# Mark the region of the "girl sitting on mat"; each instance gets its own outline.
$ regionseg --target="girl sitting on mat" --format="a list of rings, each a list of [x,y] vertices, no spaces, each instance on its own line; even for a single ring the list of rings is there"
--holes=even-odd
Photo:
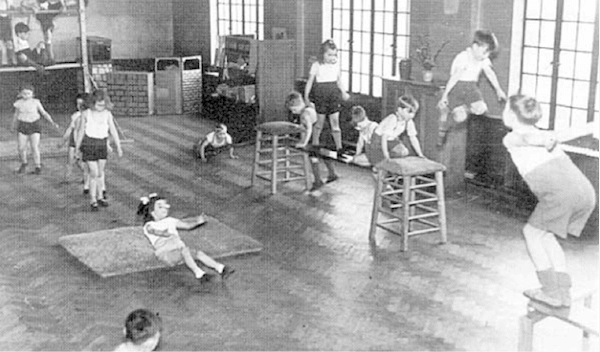
[[[189,249],[179,236],[178,229],[190,230],[204,223],[205,220],[203,215],[181,220],[168,216],[170,206],[165,198],[153,193],[146,197],[141,197],[137,212],[138,215],[142,215],[144,220],[143,231],[146,236],[154,248],[156,257],[168,266],[173,266],[185,263],[195,276],[201,283],[210,281],[212,275],[207,273],[200,268],[195,261]],[[217,271],[224,280],[235,271],[235,270],[216,261],[200,250],[196,251],[196,258],[205,265]]]

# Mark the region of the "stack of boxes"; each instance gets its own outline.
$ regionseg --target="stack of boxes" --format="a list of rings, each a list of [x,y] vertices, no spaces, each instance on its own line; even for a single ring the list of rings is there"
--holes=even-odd
[[[122,71],[116,71],[111,73],[107,74],[107,90],[113,104],[113,113],[117,115],[137,116],[154,115],[154,80],[152,72]]]

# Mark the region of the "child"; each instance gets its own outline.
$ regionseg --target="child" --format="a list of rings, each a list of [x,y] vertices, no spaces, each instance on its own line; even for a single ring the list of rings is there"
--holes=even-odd
[[[75,139],[75,132],[77,129],[81,114],[86,108],[85,103],[87,96],[84,92],[76,95],[76,106],[77,110],[71,117],[71,121],[63,136],[63,140],[58,146],[61,147],[68,143],[68,154],[65,169],[64,181],[68,182],[72,172],[73,165],[76,164],[84,173],[84,183],[89,182],[87,169],[80,160],[76,158]]]
[[[41,158],[39,146],[40,145],[41,129],[40,114],[56,128],[60,127],[55,123],[50,115],[44,108],[39,100],[34,97],[34,89],[32,85],[28,84],[24,84],[20,90],[19,99],[14,103],[15,111],[12,124],[12,130],[18,131],[18,149],[21,162],[21,165],[17,172],[19,174],[25,173],[27,166],[27,142],[31,147],[35,168],[34,174],[41,174]]]
[[[596,204],[595,191],[590,182],[559,146],[554,148],[555,143],[575,138],[592,132],[595,127],[591,125],[582,130],[571,129],[562,133],[538,130],[534,125],[542,117],[540,104],[533,98],[522,95],[515,95],[510,98],[503,115],[503,123],[513,130],[504,137],[503,142],[519,172],[538,199],[538,203],[523,230],[526,246],[542,287],[538,289],[524,291],[524,295],[531,299],[539,301],[555,307],[570,306],[570,295],[571,279],[566,270],[565,254],[555,236],[566,239],[568,234],[579,236]]]
[[[209,133],[194,145],[193,150],[197,157],[200,157],[203,162],[207,162],[207,156],[214,156],[225,150],[229,150],[229,157],[236,160],[239,156],[234,155],[234,149],[232,145],[232,139],[231,135],[227,133],[227,128],[223,123],[219,123],[215,126],[215,130]]]
[[[382,161],[392,158],[401,158],[409,155],[409,151],[399,138],[404,132],[408,135],[410,142],[416,154],[420,157],[424,158],[417,135],[417,131],[413,120],[419,108],[419,103],[415,98],[409,95],[404,95],[398,98],[397,109],[395,113],[389,115],[381,121],[376,129],[375,129],[371,139],[371,147],[367,152],[367,157],[371,165],[375,166]]]
[[[358,165],[367,167],[371,166],[366,155],[369,154],[372,147],[371,140],[374,131],[378,126],[378,122],[370,121],[363,107],[361,106],[354,106],[351,110],[352,123],[359,132],[359,135],[356,148],[356,152],[352,160],[352,162]],[[362,153],[364,149],[365,153]]]
[[[104,91],[98,90],[92,93],[90,100],[90,109],[85,110],[81,116],[78,131],[75,136],[76,138],[76,151],[80,151],[82,160],[86,163],[89,170],[90,179],[89,184],[90,204],[92,211],[98,211],[98,205],[107,207],[108,203],[103,194],[101,186],[102,186],[106,161],[108,153],[107,141],[109,136],[111,136],[116,145],[118,156],[122,157],[122,151],[119,136],[116,129],[112,113],[106,109],[107,99]]]
[[[206,222],[202,215],[189,219],[181,220],[168,216],[170,206],[165,199],[155,193],[151,193],[148,197],[142,197],[136,214],[144,216],[143,232],[155,249],[155,253],[156,257],[169,266],[174,266],[180,264],[185,263],[195,276],[201,283],[209,281],[212,275],[208,274],[197,265],[189,249],[181,239],[177,230],[180,229],[190,230]],[[198,250],[195,257],[202,263],[218,272],[223,280],[227,279],[235,270],[216,261],[203,252]]]
[[[321,56],[320,61],[314,62],[310,68],[309,77],[305,87],[304,98],[307,103],[307,105],[315,109],[318,115],[318,120],[314,127],[315,144],[319,144],[321,132],[323,128],[326,114],[329,118],[332,136],[334,140],[338,157],[342,156],[342,139],[341,130],[339,124],[339,114],[341,107],[341,100],[348,100],[350,96],[345,90],[342,85],[339,65],[337,61],[337,48],[335,44],[332,40],[327,40],[321,44],[320,50]]]
[[[310,139],[312,136],[312,148],[316,150],[310,151],[310,158],[313,174],[315,179],[310,192],[316,191],[325,184],[321,179],[320,174],[320,164],[319,160],[323,159],[325,165],[328,170],[328,176],[326,183],[334,182],[338,177],[335,172],[332,161],[328,159],[324,159],[320,155],[318,149],[320,149],[319,143],[319,139],[317,131],[318,118],[315,109],[306,105],[300,93],[296,92],[291,92],[286,99],[286,106],[293,114],[300,115],[300,124],[305,128],[306,132],[302,133],[300,140],[296,145],[297,148],[307,148]]]
[[[494,34],[487,30],[477,30],[474,35],[473,43],[468,48],[457,55],[453,61],[451,68],[451,75],[438,106],[441,112],[438,140],[438,146],[442,146],[446,142],[447,133],[450,127],[448,121],[448,114],[452,114],[455,122],[460,123],[466,120],[470,113],[482,116],[488,109],[481,92],[477,85],[481,72],[483,71],[495,90],[499,101],[506,101],[506,95],[500,86],[489,57],[497,51],[498,43]]]
[[[127,317],[125,321],[124,334],[125,332],[125,342],[116,347],[114,351],[119,352],[148,351],[154,351],[158,345],[160,341],[162,329],[162,321],[158,315],[146,309],[138,309],[131,312]]]
[[[54,62],[54,54],[52,48],[52,35],[55,27],[53,21],[55,17],[59,15],[59,11],[63,13],[66,9],[65,0],[37,0],[37,4],[31,4],[31,0],[24,0],[22,3],[22,7],[29,9],[36,13],[36,18],[39,22],[41,27],[44,39],[44,45],[48,56],[47,63],[50,64]],[[40,13],[40,11],[54,11],[51,13]]]
[[[1,60],[0,64],[5,65],[16,64],[16,60],[14,52],[11,16],[7,14],[0,14],[0,40]],[[5,10],[14,9],[13,0],[0,0],[0,11]]]
[[[31,49],[28,41],[30,29],[29,26],[22,22],[18,22],[15,26],[14,50],[18,65],[28,66],[32,66],[41,73],[44,73],[44,68],[43,64],[45,61],[45,52],[41,48]]]

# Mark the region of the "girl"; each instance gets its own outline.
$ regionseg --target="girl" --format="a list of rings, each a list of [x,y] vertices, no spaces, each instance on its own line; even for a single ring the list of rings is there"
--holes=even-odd
[[[381,161],[392,158],[399,158],[408,156],[409,151],[399,138],[405,131],[409,137],[412,146],[416,154],[420,157],[424,158],[417,136],[416,128],[413,120],[419,108],[419,104],[416,99],[408,95],[404,95],[399,98],[396,112],[389,115],[380,122],[371,137],[371,147],[367,151],[367,157],[371,165],[375,166]]]
[[[86,183],[89,183],[89,174],[87,169],[80,160],[76,157],[75,140],[75,133],[78,129],[79,121],[82,113],[86,108],[85,102],[87,98],[87,94],[81,93],[76,96],[76,106],[77,110],[71,117],[71,121],[63,136],[63,142],[58,146],[61,147],[68,143],[68,151],[67,162],[65,169],[64,181],[68,182],[72,172],[73,165],[77,164],[77,165],[84,173],[83,180],[84,178],[84,190]]]
[[[317,113],[314,108],[306,105],[300,93],[296,92],[291,92],[286,99],[286,106],[294,115],[300,115],[300,124],[304,127],[306,131],[302,133],[299,143],[295,144],[297,148],[306,148],[312,136],[312,146],[313,150],[309,152],[312,170],[314,177],[314,182],[310,192],[316,191],[324,185],[320,175],[320,164],[319,160],[323,159],[324,163],[328,170],[328,177],[326,183],[332,182],[338,179],[332,161],[328,159],[320,157],[319,150],[319,138],[316,132],[318,121]]]
[[[127,316],[124,329],[125,335],[125,342],[116,347],[115,352],[138,351],[154,351],[157,347],[160,341],[162,329],[162,320],[158,315],[146,309],[136,309]]]
[[[181,220],[168,216],[170,206],[165,199],[159,196],[154,192],[147,197],[142,197],[139,204],[137,214],[143,216],[144,220],[143,231],[146,236],[155,249],[155,253],[156,257],[169,266],[174,266],[180,264],[185,263],[195,276],[201,283],[209,281],[212,276],[202,270],[196,263],[189,249],[181,239],[177,230],[180,229],[190,230],[206,222],[202,214],[194,218]],[[196,254],[196,258],[205,265],[216,270],[221,276],[223,280],[235,272],[229,267],[217,262],[206,254],[199,250]]]
[[[101,186],[103,182],[104,172],[108,151],[107,142],[109,134],[114,141],[117,149],[118,156],[122,157],[122,151],[119,137],[115,125],[112,113],[106,109],[107,99],[103,91],[98,90],[93,92],[90,98],[90,108],[82,113],[81,120],[76,137],[76,150],[81,152],[82,159],[86,164],[89,170],[90,179],[89,184],[90,203],[92,211],[98,211],[98,204],[104,207],[109,205],[103,195]]]
[[[510,97],[503,115],[503,123],[513,130],[504,137],[503,142],[519,172],[538,199],[538,203],[523,230],[524,238],[529,255],[536,269],[542,288],[524,291],[524,295],[531,299],[539,301],[555,307],[570,306],[570,295],[571,279],[566,270],[565,255],[555,236],[566,238],[568,233],[578,238],[596,204],[595,191],[590,182],[559,146],[555,147],[556,142],[565,141],[591,133],[599,127],[589,124],[581,129],[571,129],[561,132],[541,131],[534,126],[542,117],[540,104],[533,98],[522,95],[515,95]]]
[[[338,156],[341,157],[342,149],[342,139],[341,130],[339,124],[339,114],[341,107],[341,100],[348,100],[350,96],[345,90],[342,85],[339,65],[337,61],[337,48],[335,44],[332,40],[327,40],[321,44],[320,51],[321,57],[320,61],[314,62],[311,67],[308,80],[305,88],[304,97],[307,105],[315,109],[318,115],[318,120],[314,127],[313,135],[316,140],[316,144],[319,144],[321,132],[323,128],[326,114],[329,118],[332,136],[334,140]]]
[[[34,174],[41,174],[41,159],[39,146],[40,144],[41,131],[40,114],[54,126],[57,130],[59,127],[53,120],[43,107],[40,101],[34,97],[34,90],[33,86],[29,84],[22,85],[19,95],[19,99],[14,103],[15,110],[11,130],[17,130],[18,134],[18,149],[21,165],[17,172],[21,174],[26,171],[27,163],[27,142],[31,147],[35,168]]]

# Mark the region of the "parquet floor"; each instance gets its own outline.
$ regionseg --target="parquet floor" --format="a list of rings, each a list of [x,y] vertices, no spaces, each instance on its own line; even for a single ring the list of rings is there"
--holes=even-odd
[[[192,158],[191,145],[211,127],[209,122],[186,116],[161,116],[157,117],[119,119],[120,126],[133,143],[125,145],[123,159],[109,159],[107,178],[110,206],[92,214],[78,182],[60,185],[64,158],[45,158],[43,175],[16,175],[17,161],[3,161],[0,169],[1,221],[0,240],[0,350],[110,350],[120,342],[124,317],[133,309],[144,307],[159,311],[165,326],[161,350],[437,350],[516,351],[518,317],[525,313],[526,300],[520,292],[538,285],[520,234],[526,216],[478,193],[460,194],[447,200],[450,244],[438,245],[436,234],[410,239],[409,252],[399,253],[400,239],[379,229],[376,248],[369,246],[367,238],[372,200],[372,180],[368,171],[337,163],[340,179],[313,196],[303,192],[301,183],[285,185],[276,196],[270,196],[266,182],[250,188],[253,145],[236,148],[241,158],[233,161],[223,155],[205,165]],[[238,270],[224,285],[218,282],[200,286],[184,266],[103,279],[86,268],[57,244],[59,236],[137,224],[135,212],[139,196],[157,191],[168,196],[174,215],[204,212],[263,243],[263,253],[225,260]],[[574,281],[582,286],[595,285],[598,279],[598,237],[563,242]],[[539,324],[534,345],[538,351],[579,350],[580,333],[551,320]],[[0,139],[12,138],[1,126]],[[592,351],[598,343],[592,340]]]

